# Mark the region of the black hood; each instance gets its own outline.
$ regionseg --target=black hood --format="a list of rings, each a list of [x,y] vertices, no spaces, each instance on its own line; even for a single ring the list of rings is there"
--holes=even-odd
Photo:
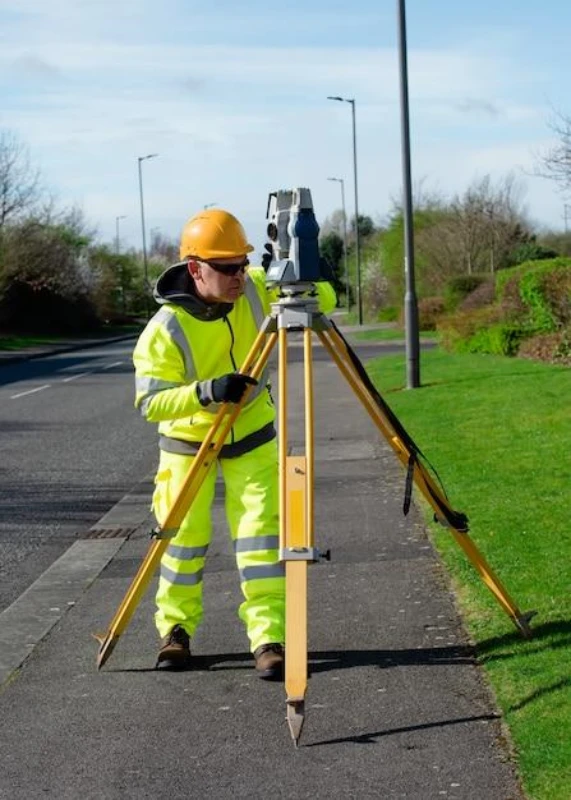
[[[156,302],[162,305],[166,303],[178,305],[194,317],[203,321],[213,321],[224,317],[233,309],[233,304],[220,302],[209,304],[197,296],[194,282],[188,271],[187,262],[180,262],[169,267],[158,277],[153,293]]]

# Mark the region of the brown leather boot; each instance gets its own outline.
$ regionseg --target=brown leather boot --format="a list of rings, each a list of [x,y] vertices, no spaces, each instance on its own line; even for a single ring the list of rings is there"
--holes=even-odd
[[[266,680],[283,680],[284,672],[284,649],[282,645],[278,643],[270,643],[259,646],[255,651],[254,656],[256,663],[256,672],[259,678]]]
[[[156,669],[174,670],[180,670],[187,669],[190,665],[191,659],[190,642],[190,638],[186,631],[179,625],[175,625],[167,636],[162,639],[156,665]]]

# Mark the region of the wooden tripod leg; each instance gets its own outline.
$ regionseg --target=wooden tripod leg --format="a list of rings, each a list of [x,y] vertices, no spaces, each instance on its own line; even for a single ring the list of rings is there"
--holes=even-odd
[[[280,488],[284,498],[281,508],[280,545],[281,557],[285,562],[286,586],[286,636],[285,679],[287,719],[293,741],[297,748],[305,717],[305,696],[307,689],[308,656],[307,625],[307,565],[315,560],[314,537],[314,507],[313,484],[314,479],[313,384],[313,374],[311,340],[311,329],[304,328],[304,390],[305,412],[305,456],[286,456],[286,371],[287,367],[285,331],[280,331],[280,383],[283,393],[280,397],[280,432],[282,439],[282,446],[280,467],[284,480]]]
[[[289,456],[286,465],[286,540],[283,555],[285,562],[286,588],[286,639],[285,662],[285,681],[287,712],[287,720],[294,743],[298,744],[304,720],[304,709],[307,686],[307,578],[308,554],[306,531],[306,457]]]
[[[393,428],[390,421],[379,407],[362,381],[349,357],[341,337],[333,329],[326,332],[318,332],[319,337],[376,426],[387,441],[405,468],[409,464],[410,451]],[[510,596],[466,531],[458,530],[451,526],[452,534],[478,572],[483,581],[523,635],[527,638],[532,637],[529,622],[534,612],[522,613]],[[448,506],[448,501],[429,473],[417,461],[414,466],[413,477],[415,483],[440,520],[441,506]]]
[[[131,619],[151,580],[170,539],[174,537],[208,473],[216,461],[217,455],[241,410],[247,398],[250,388],[240,402],[228,413],[228,404],[224,404],[217,415],[190,468],[167,516],[154,533],[155,538],[117,610],[106,634],[95,634],[95,638],[100,642],[97,663],[98,669],[103,666],[112,653],[118,641]],[[265,328],[261,329],[240,371],[257,379],[259,378],[277,340],[277,333],[270,334],[264,346]]]

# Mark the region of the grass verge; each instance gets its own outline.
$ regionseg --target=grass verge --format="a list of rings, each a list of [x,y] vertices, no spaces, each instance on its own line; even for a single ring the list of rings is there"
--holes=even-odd
[[[535,609],[539,613],[531,623],[535,636],[528,642],[521,638],[445,528],[430,524],[431,536],[449,569],[468,629],[512,735],[525,788],[533,800],[569,800],[571,780],[570,735],[571,728],[570,675],[571,612],[570,537],[569,508],[571,480],[571,369],[524,360],[482,355],[450,355],[437,350],[421,354],[422,388],[405,392],[406,373],[404,356],[386,357],[368,363],[370,375],[408,432],[438,470],[453,507],[468,514],[471,536],[521,610]]]
[[[366,330],[351,333],[351,338],[358,340],[379,341],[388,341],[399,340],[404,341],[405,337],[405,332],[399,328],[378,328],[380,329]],[[420,339],[428,339],[435,340],[438,335],[436,331],[424,331],[420,333]]]
[[[72,334],[64,336],[52,335],[28,335],[24,334],[18,335],[6,334],[0,333],[0,350],[23,350],[44,345],[56,345],[86,339],[99,339],[103,340],[110,337],[126,335],[136,335],[142,331],[143,325],[132,324],[134,325],[125,325],[109,326],[87,333],[83,336],[79,334]]]

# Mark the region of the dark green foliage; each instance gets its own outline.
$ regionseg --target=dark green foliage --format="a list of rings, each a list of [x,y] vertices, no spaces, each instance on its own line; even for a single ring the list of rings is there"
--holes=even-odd
[[[552,248],[541,245],[536,242],[533,236],[532,241],[522,244],[510,253],[510,260],[514,266],[530,261],[551,259],[556,257],[560,254]]]
[[[333,273],[333,284],[337,293],[345,290],[343,257],[344,259],[344,247],[342,238],[336,232],[332,231],[321,238],[319,244],[320,254],[329,265]]]
[[[376,230],[375,224],[370,216],[359,214],[358,219],[358,225],[359,235],[361,239],[371,236]],[[350,223],[350,229],[353,236],[355,232],[355,218],[353,217]]]
[[[508,317],[519,322],[534,333],[548,333],[569,324],[571,315],[571,259],[560,257],[540,262],[531,261],[499,274],[497,280],[497,296]]]
[[[571,325],[571,259],[557,258],[544,261],[531,261],[497,274],[495,302],[480,309],[459,311],[442,319],[437,325],[444,345],[450,350],[456,352],[479,352],[510,356],[516,354],[522,342],[530,338],[568,331]],[[557,347],[567,340],[567,333],[557,338]]]
[[[64,296],[46,285],[34,286],[26,282],[15,280],[9,286],[0,305],[0,327],[11,332],[33,333],[80,334],[96,330],[101,324],[94,307],[88,297],[82,296],[72,298]]]
[[[506,323],[499,323],[479,330],[467,341],[465,351],[475,353],[486,353],[496,355],[514,356],[517,352],[520,344],[525,337],[525,331],[518,325]]]
[[[488,279],[487,276],[471,274],[466,274],[451,277],[446,286],[444,294],[444,298],[446,309],[451,311],[456,309],[465,298],[477,289]]]

